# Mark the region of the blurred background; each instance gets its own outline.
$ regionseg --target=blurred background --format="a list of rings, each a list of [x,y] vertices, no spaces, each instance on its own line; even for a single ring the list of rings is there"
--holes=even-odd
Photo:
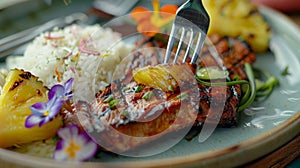
[[[55,18],[65,16],[75,12],[87,12],[91,7],[93,0],[83,0],[85,1],[77,0],[67,1],[59,0],[55,0],[51,1],[47,0],[0,0],[0,39],[10,34],[33,27]]]
[[[4,37],[23,30],[42,24],[50,20],[61,17],[69,15],[76,12],[82,12],[89,15],[89,17],[86,23],[90,24],[95,23],[103,24],[110,19],[115,15],[121,15],[130,11],[134,7],[131,5],[142,5],[151,7],[151,0],[131,0],[129,1],[119,0],[59,0],[0,0],[0,39]],[[297,2],[300,0],[251,0],[256,3],[261,4],[265,4],[270,6],[277,10],[280,10],[286,14],[297,23],[300,25],[300,3]],[[178,5],[182,4],[186,0],[161,0],[161,4],[174,3]],[[115,4],[118,8],[113,8],[115,7],[110,4]],[[109,14],[105,13],[108,12]]]
[[[138,5],[147,6],[151,7],[151,0],[131,0],[129,1],[117,0],[112,1],[102,0],[39,0],[0,0],[0,39],[11,34],[42,24],[50,20],[61,17],[67,16],[73,13],[80,12],[87,14],[89,17],[85,23],[89,24],[96,23],[102,24],[117,15],[121,15],[129,12],[133,7]],[[175,1],[169,0],[162,0],[160,4],[174,3],[179,5],[185,1],[183,0],[179,0]]]

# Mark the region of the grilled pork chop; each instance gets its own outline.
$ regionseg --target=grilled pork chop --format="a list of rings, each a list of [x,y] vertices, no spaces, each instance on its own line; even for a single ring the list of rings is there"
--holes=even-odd
[[[73,124],[84,125],[85,129],[92,127],[97,130],[94,136],[101,135],[99,137],[107,150],[120,152],[129,150],[159,138],[164,135],[207,122],[224,127],[231,127],[237,125],[237,111],[241,95],[241,90],[239,85],[227,86],[206,86],[200,83],[196,84],[197,90],[196,97],[188,97],[196,91],[190,88],[195,87],[195,83],[188,83],[191,81],[185,81],[185,87],[178,89],[174,88],[167,92],[160,89],[151,87],[138,83],[132,79],[131,73],[127,73],[128,75],[116,84],[107,86],[104,90],[99,91],[96,95],[96,99],[94,103],[90,104],[77,104],[76,111],[65,111],[65,124]],[[237,77],[243,79],[247,78],[243,69],[245,62],[254,63],[255,57],[246,44],[238,40],[230,38],[217,36],[212,36],[211,38],[226,67],[230,73],[230,78]],[[148,53],[138,52],[134,55],[133,62],[134,67],[130,71],[135,68],[139,68],[151,64],[157,64],[159,59],[155,51]],[[200,66],[219,66],[212,56],[207,52],[208,48],[204,48]],[[146,54],[155,55],[157,59],[153,59],[146,64],[142,61]],[[221,120],[216,120],[213,118],[207,118],[209,112],[217,115],[221,115]],[[128,138],[124,136],[118,136],[119,133],[133,137],[150,137],[146,140],[142,139]],[[143,47],[148,47],[152,45],[152,42],[138,43]],[[195,73],[195,66],[188,65],[191,71]],[[117,134],[112,134],[115,130]]]

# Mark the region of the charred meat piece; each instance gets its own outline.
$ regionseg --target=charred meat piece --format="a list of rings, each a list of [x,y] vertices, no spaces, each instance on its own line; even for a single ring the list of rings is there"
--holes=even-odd
[[[108,86],[96,94],[96,101],[92,104],[81,104],[72,112],[66,112],[65,119],[65,124],[75,124],[82,125],[86,128],[90,126],[96,131],[96,135],[101,135],[102,141],[106,142],[105,148],[108,150],[119,151],[126,151],[147,143],[169,133],[178,131],[193,126],[198,126],[206,122],[224,127],[231,127],[237,125],[237,112],[241,95],[240,85],[226,86],[207,86],[200,83],[191,83],[187,78],[181,81],[185,87],[176,87],[177,83],[168,90],[169,86],[163,89],[132,80],[132,73],[135,68],[141,68],[148,65],[155,65],[160,62],[160,54],[153,50],[141,50],[133,54],[132,63],[126,76],[122,79]],[[230,73],[229,81],[237,76],[241,79],[248,79],[243,69],[245,62],[254,63],[255,57],[247,45],[240,41],[232,38],[222,37],[216,35],[211,38],[226,67]],[[200,59],[199,66],[220,66],[209,53],[207,47],[204,46],[202,59]],[[119,133],[133,137],[151,137],[147,141],[143,140],[129,139],[125,137],[120,137]],[[138,48],[153,46],[153,41],[143,41]],[[209,113],[213,116],[221,116],[219,120],[213,118],[208,118]],[[164,78],[164,73],[157,73],[160,78]],[[192,72],[195,72],[195,66],[189,66]],[[152,57],[153,62],[149,61],[151,59],[144,59],[146,57]],[[148,78],[149,83],[156,78]],[[148,63],[144,64],[143,59],[148,60]],[[79,120],[71,116],[78,115]],[[110,133],[117,130],[117,134]],[[177,76],[185,76],[183,73]],[[177,71],[176,73],[185,72],[183,71]],[[197,87],[196,91],[192,88]]]
[[[127,84],[119,83],[119,85],[110,85],[96,95],[96,101],[91,107],[94,114],[100,120],[100,124],[101,132],[98,137],[101,141],[106,143],[106,149],[116,151],[125,151],[139,146],[174,132],[206,122],[213,124],[219,124],[225,127],[229,127],[236,124],[236,112],[238,107],[240,94],[239,86],[204,86],[198,83],[194,83],[183,80],[181,82],[183,87],[176,87],[171,91],[164,91],[160,89],[143,85],[133,81]],[[131,137],[149,137],[148,140],[139,140],[111,134],[113,130]],[[221,115],[221,121],[214,118],[207,118],[208,113],[213,113],[213,116]],[[93,122],[93,125],[98,124]]]
[[[217,124],[222,127],[229,127],[236,126],[237,124],[237,111],[239,104],[239,102],[241,95],[240,85],[228,86],[212,86],[214,87],[204,86],[200,84],[199,85],[199,91],[200,95],[199,110],[196,122],[197,122],[197,125],[201,125],[205,122],[211,123],[213,124]],[[220,120],[217,120],[213,118],[207,118],[208,114],[208,113],[212,113],[212,116],[216,116],[221,115]]]
[[[217,34],[213,34],[208,37],[211,42],[213,46],[208,45],[204,45],[201,52],[202,52],[198,60],[199,60],[198,64],[203,67],[212,66],[223,66],[229,71],[231,80],[237,77],[241,79],[248,79],[244,70],[244,66],[246,62],[252,64],[256,61],[256,57],[250,47],[248,43],[238,38],[234,38],[226,36],[221,36]],[[166,48],[166,45],[163,45],[163,43],[155,41],[153,38],[146,38],[142,39],[136,43],[136,49],[142,49],[146,48],[157,47]],[[160,52],[152,48],[150,54],[149,54],[148,50],[139,53],[143,55],[148,55],[152,54],[151,57],[154,63],[148,65],[158,65],[156,63],[162,63],[164,52]],[[216,62],[217,58],[209,53],[209,47],[215,48],[221,60],[221,63]],[[179,63],[182,58],[184,56],[179,56]],[[168,36],[161,36],[167,39],[164,39],[167,41]],[[174,54],[176,51],[176,47],[174,47]]]
[[[256,60],[256,56],[251,50],[248,44],[247,43],[235,38],[221,36],[216,34],[209,36],[209,38],[213,44],[222,61],[223,66],[225,66],[229,72],[230,74],[230,78],[232,79],[236,77],[238,77],[241,79],[247,79],[246,72],[245,74],[244,67],[245,63],[247,62],[251,64],[255,62]],[[207,46],[204,46],[203,48],[200,65],[203,66],[221,66],[216,62],[216,58],[213,57],[208,51],[209,51]]]

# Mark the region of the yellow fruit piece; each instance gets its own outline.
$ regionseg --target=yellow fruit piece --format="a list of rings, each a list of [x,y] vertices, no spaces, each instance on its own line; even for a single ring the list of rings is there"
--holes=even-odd
[[[4,86],[0,96],[0,147],[4,148],[12,146],[31,142],[33,141],[47,139],[55,136],[56,132],[62,125],[62,117],[60,116],[57,117],[52,121],[46,124],[41,127],[35,126],[31,128],[25,128],[25,122],[26,118],[32,113],[29,107],[34,104],[38,102],[44,102],[48,101],[47,91],[48,89],[44,87],[42,82],[38,81],[38,78],[34,76],[28,72],[21,70],[13,69],[8,75]]]
[[[209,15],[211,20],[208,35],[216,33],[225,36],[236,37],[240,37],[249,43],[251,47],[254,52],[263,52],[267,50],[269,46],[270,34],[271,36],[270,28],[268,24],[264,19],[257,9],[257,7],[248,0],[203,0],[203,4],[205,7]]]
[[[165,91],[171,90],[171,88],[174,88],[177,83],[171,81],[174,81],[171,75],[166,71],[160,67],[156,66],[156,67],[147,66],[142,68],[136,69],[133,72],[133,77],[136,82],[149,86],[153,88],[159,88]]]
[[[189,65],[185,64],[178,64],[174,65],[160,64],[161,65],[153,66],[148,66],[141,68],[140,68],[133,70],[133,77],[136,82],[139,83],[149,86],[153,88],[157,88],[162,90],[166,92],[168,91],[172,91],[177,88],[183,81],[189,81],[195,77],[192,76],[194,76]]]

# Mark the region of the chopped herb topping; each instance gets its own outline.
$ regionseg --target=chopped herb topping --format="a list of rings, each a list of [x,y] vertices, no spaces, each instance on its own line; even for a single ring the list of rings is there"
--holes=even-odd
[[[196,73],[197,77],[203,80],[218,79],[224,79],[228,77],[229,73],[228,71],[224,71],[219,69],[216,67],[206,67],[199,69]]]
[[[287,65],[284,70],[281,72],[281,76],[285,76],[290,75],[289,68]]]
[[[143,96],[142,99],[146,100],[146,101],[151,99],[152,95],[152,91],[150,91],[146,92]]]
[[[169,91],[173,92],[174,90],[172,86],[170,85],[169,84],[168,89]]]
[[[128,115],[128,112],[125,110],[123,110],[121,114],[121,115],[126,116]]]
[[[177,96],[177,98],[181,100],[183,100],[189,97],[190,96],[186,93],[184,93]]]
[[[109,103],[109,108],[111,108],[111,109],[117,106],[120,101],[121,100],[111,100]]]
[[[110,94],[112,95],[110,95],[103,101],[104,103],[108,103],[114,99],[114,95]]]
[[[144,86],[139,86],[135,88],[135,93],[137,93],[141,92],[144,88]]]

